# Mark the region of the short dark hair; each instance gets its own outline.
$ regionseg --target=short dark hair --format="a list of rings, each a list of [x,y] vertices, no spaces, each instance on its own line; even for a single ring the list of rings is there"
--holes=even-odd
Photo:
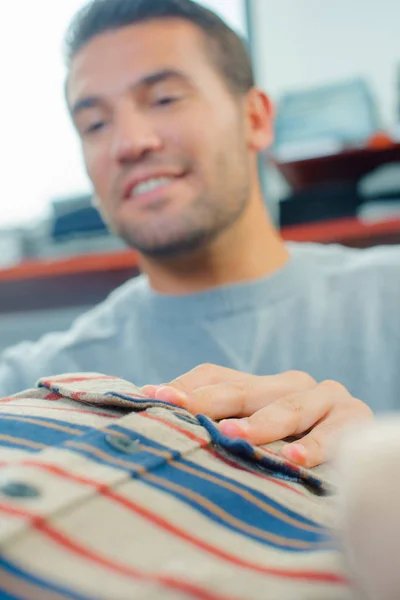
[[[158,19],[181,19],[189,22],[196,26],[205,34],[207,43],[205,45],[215,65],[231,91],[236,94],[246,94],[254,84],[254,77],[250,57],[245,42],[220,18],[213,12],[191,0],[92,0],[78,12],[69,26],[65,40],[66,61],[69,68],[74,57],[89,41],[100,34],[127,26]]]

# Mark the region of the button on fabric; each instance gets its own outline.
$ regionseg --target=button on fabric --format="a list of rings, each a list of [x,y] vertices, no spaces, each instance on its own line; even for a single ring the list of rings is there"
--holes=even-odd
[[[22,482],[14,481],[8,481],[6,482],[0,483],[0,494],[10,497],[17,498],[32,498],[40,496],[40,490],[36,487]]]
[[[127,454],[131,454],[136,453],[141,451],[139,442],[137,439],[133,439],[126,437],[120,437],[116,435],[108,434],[105,439],[108,444],[117,451],[122,452]]]

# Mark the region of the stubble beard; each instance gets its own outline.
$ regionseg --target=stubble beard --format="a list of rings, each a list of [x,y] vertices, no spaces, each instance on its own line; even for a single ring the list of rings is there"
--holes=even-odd
[[[249,185],[243,185],[240,190],[235,190],[235,200],[226,197],[215,199],[199,197],[195,199],[187,209],[180,214],[165,218],[154,218],[154,222],[147,226],[137,227],[126,219],[119,227],[118,234],[128,246],[151,258],[170,258],[183,256],[200,250],[210,244],[241,218],[247,206],[249,191]]]

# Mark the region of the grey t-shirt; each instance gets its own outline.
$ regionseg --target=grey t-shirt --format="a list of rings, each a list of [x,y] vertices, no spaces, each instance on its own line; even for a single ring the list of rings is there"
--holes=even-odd
[[[362,250],[312,244],[289,244],[291,260],[278,272],[261,280],[227,286],[187,296],[164,296],[152,291],[145,276],[132,279],[116,290],[101,304],[77,320],[69,331],[46,335],[36,343],[25,342],[5,351],[0,357],[0,396],[9,395],[33,386],[39,377],[68,372],[95,371],[119,376],[140,385],[163,383],[202,363],[213,363],[256,374],[273,374],[293,369],[306,371],[318,380],[333,379],[345,385],[353,395],[365,401],[376,411],[397,409],[400,405],[400,246],[388,246]]]

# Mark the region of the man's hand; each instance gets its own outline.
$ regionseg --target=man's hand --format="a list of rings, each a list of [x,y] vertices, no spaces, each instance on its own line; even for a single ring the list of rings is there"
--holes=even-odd
[[[144,386],[141,391],[149,397],[173,403],[183,407],[194,414],[204,414],[219,422],[220,431],[229,437],[241,437],[258,446],[290,437],[302,439],[284,446],[283,453],[286,458],[303,466],[312,467],[329,460],[334,442],[345,426],[373,419],[373,413],[365,403],[351,396],[344,386],[334,381],[325,381],[319,384],[310,376],[303,372],[291,371],[272,376],[258,376],[246,374],[228,368],[205,364],[162,386]]]

